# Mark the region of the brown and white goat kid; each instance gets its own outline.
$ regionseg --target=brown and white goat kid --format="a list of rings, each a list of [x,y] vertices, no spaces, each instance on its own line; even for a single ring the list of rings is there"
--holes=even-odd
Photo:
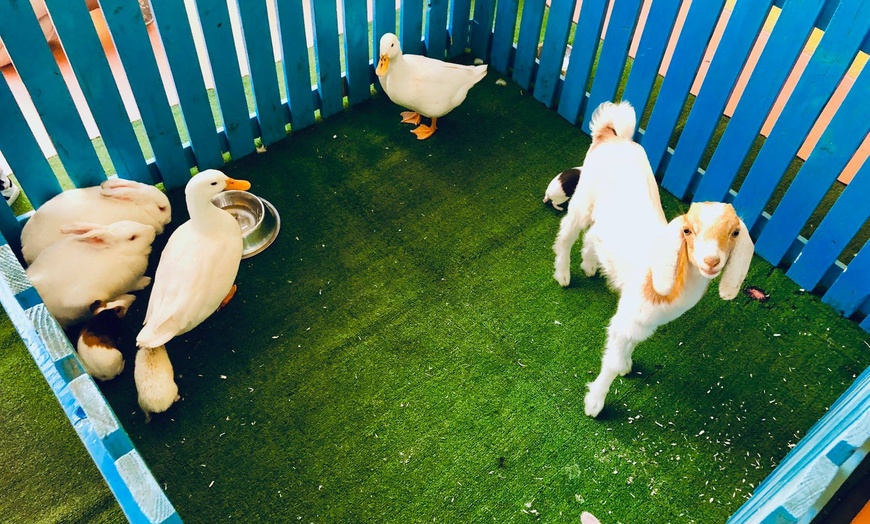
[[[687,213],[667,222],[661,204],[657,185],[644,149],[632,140],[636,122],[636,113],[627,101],[616,104],[605,102],[594,111],[590,125],[593,141],[583,164],[583,172],[555,242],[555,278],[563,287],[570,284],[570,249],[584,229],[581,268],[588,277],[600,270],[620,296],[616,312],[610,322],[600,375],[590,384],[585,400],[585,413],[593,418],[601,412],[610,386],[617,376],[629,373],[632,366],[632,353],[637,344],[651,336],[658,327],[677,318],[695,305],[704,294],[710,281],[721,274],[719,293],[724,301],[735,298],[747,273],[754,249],[748,230],[731,205],[713,202],[692,204]]]

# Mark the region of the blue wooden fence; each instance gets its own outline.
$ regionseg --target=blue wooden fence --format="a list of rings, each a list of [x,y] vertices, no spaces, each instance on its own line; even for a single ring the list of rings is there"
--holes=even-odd
[[[843,251],[870,227],[870,162],[866,162],[847,187],[835,180],[870,132],[870,72],[861,70],[844,102],[793,179],[785,177],[807,135],[855,59],[870,50],[870,4],[864,0],[716,0],[691,2],[680,32],[673,31],[684,2],[672,0],[584,0],[575,21],[576,0],[413,0],[367,0],[197,0],[191,17],[178,0],[151,0],[154,23],[146,25],[136,0],[100,0],[106,22],[133,93],[123,93],[83,2],[47,0],[64,52],[106,148],[102,161],[28,1],[0,2],[0,36],[64,170],[56,174],[37,140],[41,126],[32,127],[5,77],[0,76],[0,151],[32,204],[38,207],[70,183],[85,187],[105,180],[109,163],[120,177],[163,184],[170,189],[184,185],[192,169],[212,168],[254,152],[258,144],[267,145],[371,97],[379,36],[396,31],[406,51],[450,59],[470,50],[570,122],[588,130],[589,113],[602,101],[621,97],[649,116],[637,134],[665,188],[684,200],[732,201],[757,240],[757,254],[784,269],[800,286],[822,293],[823,301],[870,332],[870,243]],[[102,399],[49,318],[15,258],[22,220],[1,205],[0,299],[131,520],[153,522],[178,520]],[[864,374],[731,521],[806,522],[826,500],[818,493],[804,492],[815,472],[850,471],[867,450],[866,412],[870,379]],[[814,28],[825,32],[757,155],[748,155]],[[778,18],[730,118],[722,115],[767,18],[776,10]],[[726,9],[731,13],[697,96],[689,92],[715,29]],[[141,146],[123,97],[134,99],[148,147]],[[656,80],[671,38],[674,51],[663,80]],[[817,473],[828,488],[844,476]],[[834,200],[818,219],[820,202],[833,194]],[[810,220],[820,221],[808,239],[803,236]],[[160,62],[164,60],[172,77],[161,77]],[[205,43],[205,53],[197,53],[197,38]],[[633,39],[637,41],[635,56],[628,56]]]

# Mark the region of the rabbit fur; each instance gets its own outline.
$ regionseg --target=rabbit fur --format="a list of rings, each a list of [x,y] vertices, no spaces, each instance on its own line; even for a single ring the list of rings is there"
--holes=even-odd
[[[122,354],[117,348],[117,343],[120,336],[121,320],[134,300],[136,296],[126,294],[111,302],[101,301],[95,302],[91,307],[94,317],[89,320],[80,333],[76,347],[80,359],[85,369],[93,378],[103,381],[111,380],[117,376],[123,371],[125,362]]]
[[[117,178],[104,181],[100,186],[63,191],[38,208],[23,227],[21,237],[23,258],[27,264],[31,264],[48,246],[62,238],[61,227],[71,222],[86,222],[105,225],[124,220],[129,220],[152,226],[157,234],[161,234],[171,218],[171,210],[169,201],[166,195],[156,187],[138,182]]]
[[[134,378],[138,394],[138,402],[145,415],[146,423],[150,421],[152,413],[161,413],[169,409],[173,403],[179,400],[178,388],[174,378],[174,371],[165,346],[159,346],[155,348],[141,348],[137,350],[134,369]]]
[[[150,278],[144,276],[148,263],[148,258],[156,232],[152,226],[130,221],[122,221],[107,225],[80,223],[68,224],[61,229],[66,236],[48,247],[25,272],[42,298],[47,310],[65,327],[86,319],[92,315],[91,305],[98,301],[111,301],[129,292],[144,289],[150,282]]]
[[[624,101],[618,104],[605,102],[594,111],[590,125],[593,141],[584,163],[583,172],[553,247],[556,255],[554,277],[562,287],[570,284],[570,249],[584,229],[581,269],[589,277],[600,271],[620,297],[616,312],[610,321],[600,374],[591,384],[585,399],[585,413],[592,418],[600,414],[613,379],[631,372],[632,353],[636,345],[651,336],[658,327],[679,317],[700,300],[712,279],[720,275],[719,294],[724,301],[735,298],[748,271],[754,249],[748,230],[731,205],[719,203],[693,203],[687,213],[667,222],[662,208],[657,185],[645,151],[632,140],[637,117],[630,104]]]

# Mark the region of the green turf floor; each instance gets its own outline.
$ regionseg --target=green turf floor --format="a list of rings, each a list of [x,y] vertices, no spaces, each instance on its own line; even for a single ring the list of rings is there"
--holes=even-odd
[[[713,289],[700,305],[637,348],[633,374],[617,380],[599,420],[583,416],[584,384],[597,373],[607,322],[617,302],[600,278],[583,278],[576,253],[572,286],[562,290],[552,278],[552,245],[561,215],[540,202],[547,183],[559,170],[581,164],[589,138],[512,84],[500,88],[492,71],[461,107],[442,120],[434,137],[420,143],[399,120],[399,108],[382,96],[293,135],[264,153],[228,165],[226,173],[253,182],[252,191],[275,204],[283,221],[280,237],[267,251],[241,263],[236,299],[200,327],[168,344],[183,401],[147,425],[137,406],[132,374],[133,340],[147,301],[145,292],[129,314],[126,372],[102,388],[131,437],[185,522],[578,522],[582,510],[592,511],[605,522],[724,522],[870,361],[866,334],[757,258],[746,281],[771,293],[764,305],[742,296],[726,304]],[[65,424],[59,409],[36,427],[72,458],[86,456],[81,445],[51,428]],[[5,357],[2,384],[25,381],[40,390],[39,377],[14,371],[25,364]],[[186,217],[180,191],[171,195],[176,218],[169,231]],[[669,197],[663,197],[669,218],[687,207]],[[58,466],[44,456],[32,468]],[[11,424],[4,414],[0,426],[6,433]],[[166,235],[155,244],[155,260]]]

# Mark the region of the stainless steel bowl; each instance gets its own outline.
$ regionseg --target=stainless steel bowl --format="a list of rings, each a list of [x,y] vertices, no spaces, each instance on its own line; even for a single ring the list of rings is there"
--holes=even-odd
[[[230,213],[238,222],[242,231],[243,241],[243,250],[242,259],[251,257],[261,252],[273,242],[277,236],[280,229],[280,218],[277,211],[271,203],[247,191],[235,190],[226,190],[212,198],[212,203]]]

